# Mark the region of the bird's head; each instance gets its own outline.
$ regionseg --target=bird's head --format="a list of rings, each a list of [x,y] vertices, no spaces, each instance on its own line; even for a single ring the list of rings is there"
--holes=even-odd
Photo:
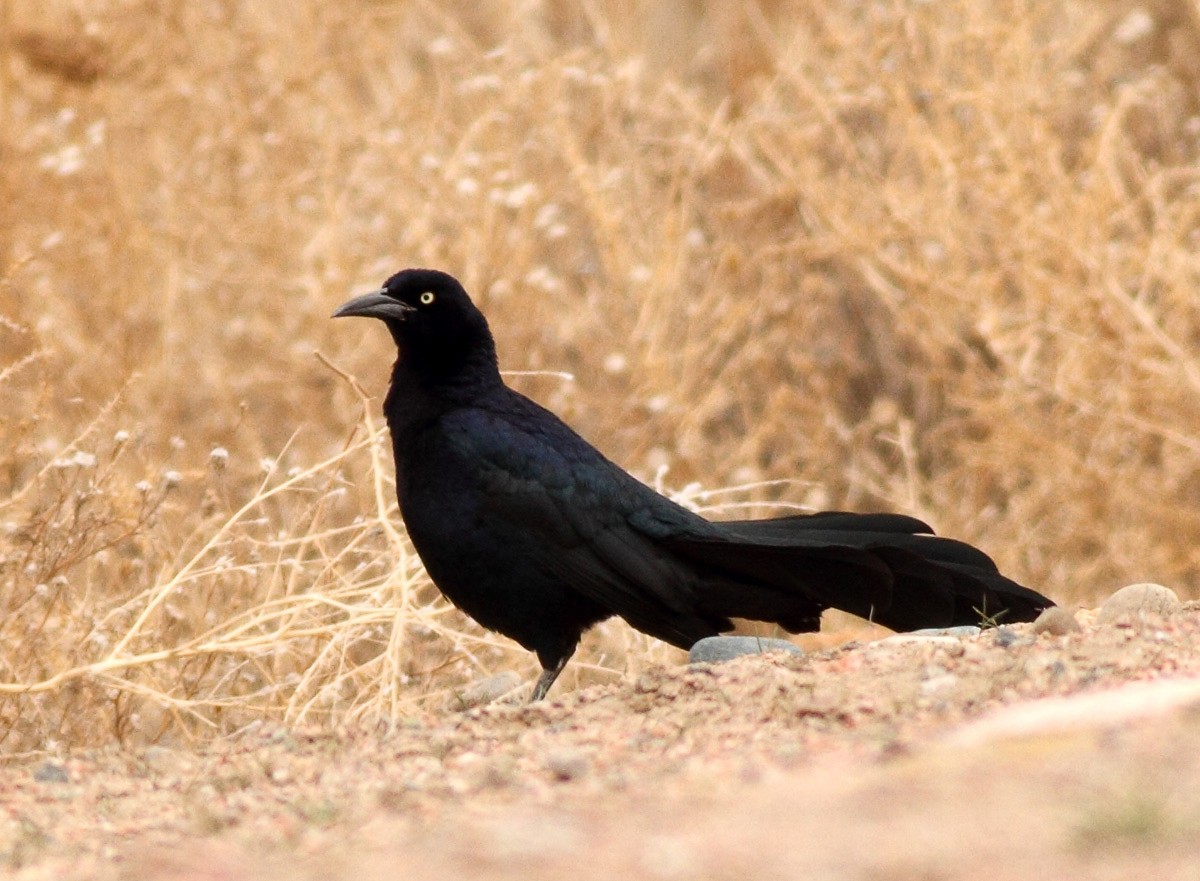
[[[460,283],[448,273],[427,269],[405,269],[390,277],[381,288],[349,300],[333,313],[334,318],[357,316],[377,318],[385,323],[399,347],[401,363],[423,379],[434,380],[449,378],[466,369],[495,371],[496,360],[494,344],[486,319],[473,303]]]

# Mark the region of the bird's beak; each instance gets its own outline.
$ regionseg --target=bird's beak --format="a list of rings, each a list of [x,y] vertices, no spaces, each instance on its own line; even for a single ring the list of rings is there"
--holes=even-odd
[[[405,304],[387,295],[383,288],[351,299],[334,311],[331,318],[358,316],[377,318],[383,320],[392,320],[403,321],[409,312],[414,311],[414,307]]]

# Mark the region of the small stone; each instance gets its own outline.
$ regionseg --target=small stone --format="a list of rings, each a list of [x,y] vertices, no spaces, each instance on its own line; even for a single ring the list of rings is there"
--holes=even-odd
[[[34,772],[34,779],[39,782],[58,783],[66,783],[70,782],[68,773],[63,765],[54,761],[45,761]]]
[[[995,644],[1002,648],[1008,648],[1020,642],[1021,640],[1020,634],[1012,628],[1007,626],[1003,626],[996,629]]]
[[[1151,583],[1136,583],[1122,588],[1111,595],[1099,609],[1096,620],[1099,625],[1111,625],[1122,619],[1133,621],[1143,621],[1149,617],[1166,617],[1180,610],[1182,604],[1175,592],[1162,585]]]
[[[588,759],[581,751],[570,749],[557,749],[548,753],[546,757],[546,766],[557,780],[566,782],[581,777],[588,769]]]
[[[796,654],[803,654],[801,649],[786,640],[751,636],[717,636],[702,639],[695,643],[689,651],[689,663],[722,663],[741,656],[774,652],[782,652]]]
[[[1061,636],[1080,631],[1081,627],[1072,611],[1060,606],[1051,606],[1043,611],[1033,623],[1032,632],[1036,635],[1047,634],[1055,636]]]
[[[522,684],[521,678],[515,671],[505,671],[474,682],[452,696],[449,701],[453,708],[467,709],[488,704],[512,692]]]
[[[973,625],[960,626],[940,628],[929,628],[910,631],[905,635],[916,637],[943,636],[961,638],[977,636],[981,633],[981,628]]]

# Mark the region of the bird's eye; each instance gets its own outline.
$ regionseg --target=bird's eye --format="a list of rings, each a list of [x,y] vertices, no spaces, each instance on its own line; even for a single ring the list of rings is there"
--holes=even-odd
[[[435,299],[435,293],[427,291],[422,293],[421,292],[419,299],[421,304],[425,305],[429,305],[433,303]]]

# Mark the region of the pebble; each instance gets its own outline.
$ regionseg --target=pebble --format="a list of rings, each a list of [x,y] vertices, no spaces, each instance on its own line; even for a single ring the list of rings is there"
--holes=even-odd
[[[1060,606],[1051,606],[1043,611],[1033,623],[1032,631],[1035,635],[1046,634],[1057,636],[1061,636],[1080,631],[1081,627],[1072,611]]]
[[[1099,625],[1110,625],[1122,620],[1140,621],[1150,617],[1166,617],[1180,610],[1183,604],[1173,590],[1162,585],[1151,583],[1137,583],[1122,588],[1111,595],[1099,609],[1096,620]]]
[[[689,652],[688,663],[722,663],[741,656],[774,652],[783,652],[795,654],[804,654],[800,648],[786,640],[751,636],[718,636],[701,639],[693,645]]]
[[[60,783],[69,783],[69,776],[64,766],[58,762],[52,761],[45,761],[35,770],[33,775],[35,780],[39,782]]]
[[[1002,648],[1008,648],[1020,642],[1021,638],[1020,634],[1011,627],[1003,626],[996,629],[995,644]]]

